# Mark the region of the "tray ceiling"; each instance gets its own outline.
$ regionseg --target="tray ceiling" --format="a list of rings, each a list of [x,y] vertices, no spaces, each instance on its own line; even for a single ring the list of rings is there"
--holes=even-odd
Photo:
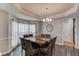
[[[49,17],[57,14],[62,13],[74,7],[74,4],[70,3],[20,3],[15,5],[18,7],[16,7],[17,9],[18,10],[22,13],[24,14],[27,15],[38,18],[41,18],[45,16],[46,12],[45,8],[48,8],[47,13]],[[18,8],[19,7],[21,8]],[[22,12],[22,11],[23,11],[24,12]]]

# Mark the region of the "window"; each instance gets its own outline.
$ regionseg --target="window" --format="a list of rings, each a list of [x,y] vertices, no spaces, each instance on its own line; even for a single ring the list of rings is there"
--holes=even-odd
[[[29,24],[29,33],[33,34],[34,38],[35,36],[35,24]]]
[[[28,30],[29,32],[28,28],[28,24],[25,24],[24,26],[24,30],[25,34],[28,34]]]
[[[12,47],[16,46],[16,44],[17,46],[20,41],[20,37],[23,37],[24,34],[30,34],[28,33],[33,34],[34,38],[35,36],[36,31],[35,33],[36,28],[35,24],[22,23],[19,23],[15,21],[12,21]]]
[[[15,47],[18,43],[18,38],[19,40],[18,35],[18,23],[16,21],[12,21],[12,47]]]
[[[22,37],[24,33],[24,24],[23,23],[19,23],[19,37]]]

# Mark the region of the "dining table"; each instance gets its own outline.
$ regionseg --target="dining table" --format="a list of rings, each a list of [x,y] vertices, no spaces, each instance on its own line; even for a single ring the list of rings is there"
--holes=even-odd
[[[26,40],[30,40],[33,44],[31,45],[35,47],[36,45],[36,48],[39,48],[39,55],[41,55],[41,48],[45,46],[47,46],[45,45],[49,43],[51,39],[49,38],[37,37],[39,38],[35,37],[28,37],[30,38],[25,38]]]
[[[34,43],[36,43],[38,47],[42,47],[43,46],[47,43],[49,43],[51,39],[49,38],[44,38],[40,37],[38,38],[34,37],[30,37],[28,38],[24,38],[28,40],[29,40]]]

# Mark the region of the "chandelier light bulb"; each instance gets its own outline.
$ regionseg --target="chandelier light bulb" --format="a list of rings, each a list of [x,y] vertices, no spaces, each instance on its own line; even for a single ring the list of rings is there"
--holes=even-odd
[[[47,21],[49,21],[49,18],[46,18]]]
[[[43,22],[51,22],[53,20],[49,18],[45,18],[44,20],[43,18]]]
[[[43,19],[43,22],[45,22],[45,19]]]
[[[52,19],[49,19],[49,21],[52,21]]]
[[[48,8],[46,8],[46,15],[44,19],[43,18],[43,22],[49,22],[53,20],[47,17],[48,16],[47,13]]]

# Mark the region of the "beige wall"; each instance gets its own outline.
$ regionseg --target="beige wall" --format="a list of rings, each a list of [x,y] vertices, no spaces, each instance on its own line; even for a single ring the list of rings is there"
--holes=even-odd
[[[8,50],[8,13],[4,12],[6,11],[1,11],[0,9],[0,52],[3,53],[3,52]]]
[[[59,19],[55,20],[51,21],[53,22],[47,23],[42,23],[42,33],[49,34],[51,34],[51,37],[57,36],[57,41],[56,42],[57,44],[61,44],[62,45],[63,44],[62,37],[62,31],[63,23],[63,19]],[[48,24],[52,24],[53,26],[53,31],[52,32],[48,32],[46,29],[46,25]]]
[[[52,37],[57,36],[57,39],[56,44],[58,44],[63,45],[65,40],[71,40],[69,39],[73,40],[73,23],[72,18],[65,18],[67,19],[64,18],[62,19],[56,19],[49,23],[42,23],[42,33],[49,34],[51,34]],[[52,32],[48,32],[46,29],[46,25],[48,24],[52,24],[54,29],[53,30]]]

